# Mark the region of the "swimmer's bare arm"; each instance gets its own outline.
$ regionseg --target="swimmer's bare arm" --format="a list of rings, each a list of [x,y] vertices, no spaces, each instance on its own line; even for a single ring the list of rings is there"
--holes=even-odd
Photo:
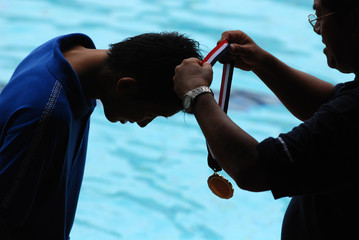
[[[252,71],[266,84],[281,101],[292,114],[301,120],[305,120],[312,116],[322,104],[328,102],[334,91],[334,86],[309,74],[303,72],[290,67],[269,53],[259,47],[251,38],[241,31],[228,31],[223,33],[220,41],[226,40],[231,43],[230,50],[230,54],[226,56],[235,61],[235,66],[243,70]]]

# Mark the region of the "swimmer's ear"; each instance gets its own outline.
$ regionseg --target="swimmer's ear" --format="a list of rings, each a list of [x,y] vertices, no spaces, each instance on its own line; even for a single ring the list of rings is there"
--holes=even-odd
[[[121,77],[117,82],[116,87],[116,91],[121,92],[119,91],[127,90],[135,88],[137,89],[137,82],[135,78],[129,77]]]

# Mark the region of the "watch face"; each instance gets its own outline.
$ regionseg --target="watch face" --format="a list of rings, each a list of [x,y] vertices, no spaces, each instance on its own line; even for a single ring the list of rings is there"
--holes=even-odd
[[[191,104],[191,98],[187,95],[185,95],[183,99],[183,106],[185,110],[188,110],[190,108]]]

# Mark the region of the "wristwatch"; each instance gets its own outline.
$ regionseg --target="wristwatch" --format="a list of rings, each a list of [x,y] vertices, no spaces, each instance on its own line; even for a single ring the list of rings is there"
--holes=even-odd
[[[185,94],[182,101],[185,112],[190,113],[193,107],[196,97],[204,93],[209,93],[213,96],[214,96],[213,92],[210,88],[205,86],[201,86],[190,91]]]

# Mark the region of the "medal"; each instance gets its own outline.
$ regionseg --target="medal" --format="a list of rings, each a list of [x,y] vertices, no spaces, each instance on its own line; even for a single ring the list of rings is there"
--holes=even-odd
[[[215,172],[213,175],[208,178],[207,182],[210,189],[214,194],[221,198],[226,199],[230,199],[233,195],[234,190],[232,185],[227,179],[220,175]]]
[[[224,177],[216,173],[222,170],[221,166],[218,163],[215,159],[208,144],[207,143],[208,155],[208,164],[210,168],[214,170],[214,174],[208,178],[207,182],[210,189],[214,194],[221,198],[226,199],[230,199],[233,195],[234,190],[232,184]],[[224,64],[223,68],[221,88],[219,98],[219,104],[222,110],[227,113],[229,99],[232,79],[234,66],[231,64]],[[227,41],[223,41],[216,46],[206,57],[201,63],[208,62],[213,66],[221,55],[223,55],[229,48],[229,44]]]

